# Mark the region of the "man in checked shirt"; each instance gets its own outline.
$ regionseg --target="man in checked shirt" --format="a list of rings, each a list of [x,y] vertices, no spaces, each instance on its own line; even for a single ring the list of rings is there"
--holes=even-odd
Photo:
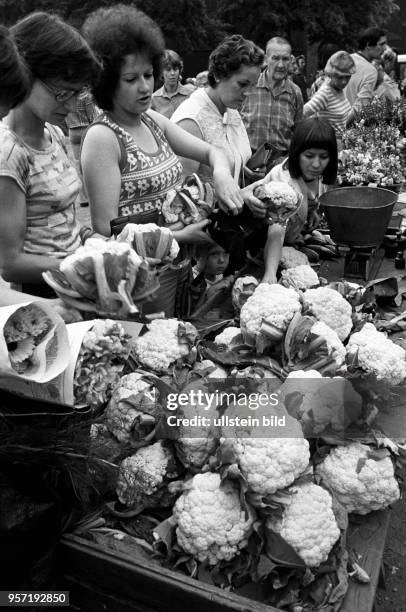
[[[287,78],[291,54],[291,45],[287,40],[281,37],[272,37],[266,45],[266,57],[267,67],[260,75],[257,84],[245,98],[241,112],[242,117],[246,127],[253,152],[267,143],[270,153],[267,162],[267,170],[287,156],[289,146],[294,124],[302,118],[303,106],[303,98],[299,87]]]

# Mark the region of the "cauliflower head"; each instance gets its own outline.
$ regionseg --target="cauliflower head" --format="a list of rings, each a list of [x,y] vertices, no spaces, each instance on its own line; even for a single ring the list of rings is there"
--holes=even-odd
[[[229,345],[234,338],[241,334],[241,329],[235,326],[231,326],[226,328],[219,334],[214,338],[214,342],[217,344]]]
[[[135,354],[141,364],[158,372],[165,371],[173,363],[178,359],[188,356],[192,346],[197,336],[197,329],[189,322],[184,323],[176,319],[155,319],[148,326],[149,331],[135,340],[134,347]]]
[[[371,451],[370,446],[356,442],[348,445],[334,448],[316,468],[317,473],[322,479],[324,484],[336,497],[349,513],[354,513],[363,515],[386,507],[401,497],[399,487],[394,475],[394,469],[392,461],[389,456],[378,459],[370,457]]]
[[[159,395],[157,389],[143,377],[141,373],[133,372],[122,377],[114,390],[111,398],[104,414],[105,422],[108,429],[120,442],[125,444],[144,437],[153,429],[160,415],[161,408],[158,402]]]
[[[269,495],[292,484],[298,476],[304,472],[308,466],[310,458],[309,445],[308,441],[302,437],[280,438],[245,438],[228,439],[226,442],[227,446],[232,446],[241,472],[248,484],[249,490],[261,496]]]
[[[172,451],[159,440],[154,444],[140,448],[136,453],[122,461],[120,465],[116,488],[116,492],[120,502],[131,508],[137,508],[141,513],[142,509],[170,505],[173,499],[167,488],[168,482],[178,476],[175,459]]]
[[[350,367],[352,362],[366,372],[375,376],[377,380],[381,380],[393,385],[399,384],[406,378],[406,353],[404,349],[390,340],[384,333],[377,331],[372,323],[365,323],[361,330],[351,335],[347,345],[347,361]]]
[[[305,254],[298,250],[293,247],[287,246],[282,247],[282,252],[279,266],[280,265],[281,269],[287,269],[295,267],[301,265],[309,265],[309,259]]]
[[[192,479],[187,490],[176,500],[173,511],[173,516],[177,524],[176,533],[178,543],[185,552],[191,555],[201,562],[207,561],[210,565],[214,565],[223,560],[228,561],[237,555],[247,544],[252,530],[253,516],[247,515],[241,504],[238,488],[234,483],[229,481],[221,483],[221,476],[217,473],[206,472],[202,474],[196,474]]]
[[[309,289],[304,292],[304,307],[309,309],[314,316],[319,320],[323,322],[336,332],[340,340],[343,341],[347,338],[352,328],[352,309],[350,304],[336,290],[326,287],[319,287],[314,289]]]
[[[299,296],[295,290],[291,288],[286,288],[278,284],[264,284],[259,285],[253,294],[241,308],[240,321],[242,331],[247,332],[254,335],[259,333],[263,320],[285,332],[290,321],[293,317],[295,313],[301,311],[301,306]]]
[[[326,560],[332,548],[341,534],[334,515],[331,495],[324,488],[312,483],[302,483],[289,488],[290,496],[283,511],[282,518],[278,519],[271,517],[267,518],[267,527],[281,535],[292,547],[303,560],[307,567],[316,567]]]
[[[291,287],[297,290],[304,290],[319,286],[320,282],[317,274],[313,268],[309,265],[303,264],[282,271],[281,276],[280,283],[286,287]]]

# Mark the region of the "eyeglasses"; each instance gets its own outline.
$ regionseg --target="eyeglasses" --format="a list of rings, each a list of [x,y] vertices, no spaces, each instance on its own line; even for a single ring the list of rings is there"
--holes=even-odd
[[[38,80],[48,91],[54,95],[55,99],[59,102],[65,102],[72,98],[77,96],[83,92],[83,87],[79,90],[63,89],[55,89],[45,82],[40,79]]]

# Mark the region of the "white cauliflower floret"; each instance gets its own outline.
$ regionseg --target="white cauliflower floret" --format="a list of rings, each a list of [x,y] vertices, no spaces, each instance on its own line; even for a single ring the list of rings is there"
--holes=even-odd
[[[294,247],[284,246],[282,249],[281,259],[279,264],[282,269],[288,269],[296,267],[300,265],[309,265],[309,261],[307,255],[296,249]]]
[[[286,379],[297,379],[318,378],[322,378],[322,377],[321,373],[316,370],[310,370],[306,371],[302,370],[297,370],[289,373]]]
[[[239,492],[236,485],[230,481],[221,483],[220,474],[207,472],[202,474],[196,474],[193,478],[188,489],[176,501],[173,511],[173,516],[177,523],[176,535],[178,543],[185,552],[190,554],[202,563],[206,561],[213,566],[222,560],[228,561],[238,554],[247,544],[252,530],[253,516],[247,516],[241,504]]]
[[[337,333],[332,328],[322,321],[318,321],[312,326],[311,331],[313,333],[324,338],[330,353],[338,366],[341,366],[345,362],[346,354],[346,350]]]
[[[104,414],[105,422],[108,429],[120,442],[127,443],[145,436],[148,430],[154,427],[159,416],[158,394],[156,389],[153,384],[144,379],[141,373],[133,372],[122,377],[118,385],[114,388],[112,396]],[[149,425],[145,422],[149,420]]]
[[[190,344],[187,342],[180,341],[179,336],[180,325],[186,332],[186,334],[197,337],[197,330],[189,323],[184,323],[176,319],[155,319],[148,326],[149,331],[135,340],[134,347],[134,351],[137,357],[143,365],[159,372],[164,371],[173,363],[177,360],[188,355],[190,351]]]
[[[253,294],[242,307],[240,315],[241,330],[251,334],[255,334],[259,333],[263,320],[285,332],[290,321],[293,317],[295,313],[301,311],[301,306],[299,296],[293,288],[286,288],[278,284],[268,284],[264,283],[259,285]]]
[[[384,333],[377,331],[372,323],[365,323],[361,330],[351,335],[347,345],[347,359],[349,366],[355,358],[355,364],[366,372],[375,375],[377,379],[385,381],[392,385],[400,384],[406,378],[406,353],[404,349],[390,340]]]
[[[331,495],[324,488],[312,483],[304,483],[292,486],[289,490],[292,494],[287,502],[281,519],[268,518],[267,527],[280,534],[292,547],[308,567],[316,567],[326,560],[332,548],[341,534],[333,512]]]
[[[319,320],[323,322],[336,332],[340,340],[343,341],[347,338],[352,328],[352,309],[350,304],[342,297],[340,293],[333,289],[326,287],[320,287],[313,289],[308,289],[304,294],[304,307],[309,309],[312,314]]]
[[[235,281],[232,290],[232,301],[233,305],[237,312],[239,312],[243,304],[245,303],[249,296],[253,294],[255,290],[259,283],[255,277],[251,276],[246,276],[242,277],[238,277]]]
[[[173,478],[177,476],[175,461],[172,452],[159,440],[153,445],[142,447],[133,455],[125,459],[121,462],[117,481],[116,492],[120,502],[131,508],[140,508],[153,507],[166,505],[170,498],[166,484],[168,479]]]
[[[336,497],[349,513],[366,514],[386,507],[401,497],[399,487],[394,475],[394,469],[392,461],[389,456],[381,458],[369,458],[371,450],[367,445],[356,442],[348,445],[334,448],[316,469],[326,486]]]
[[[309,464],[310,454],[308,441],[302,437],[282,438],[247,438],[227,439],[226,445],[233,448],[240,470],[248,484],[249,490],[262,496],[271,494],[292,484],[297,477],[305,471]]]
[[[320,282],[317,274],[313,268],[309,265],[299,265],[286,270],[282,270],[280,283],[287,287],[291,287],[297,290],[305,290],[310,288],[319,286]]]
[[[223,331],[215,337],[214,341],[216,344],[220,344],[229,345],[234,338],[240,334],[241,334],[241,329],[237,327],[231,326],[226,328]]]

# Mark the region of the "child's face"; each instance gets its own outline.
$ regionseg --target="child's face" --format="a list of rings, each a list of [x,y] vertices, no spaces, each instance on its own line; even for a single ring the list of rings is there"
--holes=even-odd
[[[213,277],[220,274],[224,273],[228,265],[229,261],[229,255],[224,249],[219,246],[216,246],[209,249],[209,253],[207,259],[205,269],[205,276],[209,277]]]

